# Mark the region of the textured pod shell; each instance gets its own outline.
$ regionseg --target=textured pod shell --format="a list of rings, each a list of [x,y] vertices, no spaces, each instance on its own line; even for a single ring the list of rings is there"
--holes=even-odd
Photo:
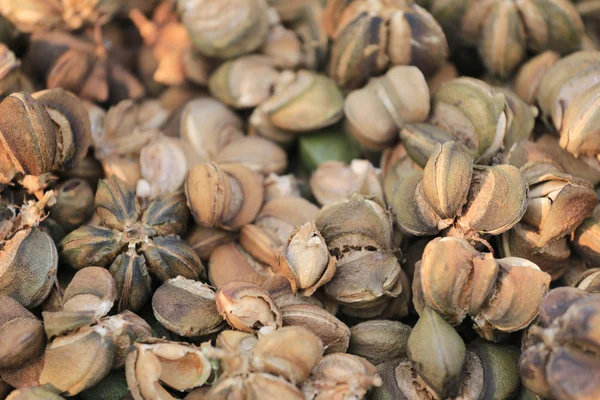
[[[113,276],[117,287],[118,301],[118,310],[121,311],[128,309],[134,311],[138,310],[145,304],[152,294],[150,277],[148,273],[145,259],[143,255],[139,255],[130,250],[119,255],[114,261],[110,267],[109,271]]]
[[[168,329],[182,336],[188,337],[203,336],[217,331],[221,328],[223,320],[217,310],[215,302],[215,292],[208,285],[179,276],[167,281],[155,291],[152,300],[152,308],[155,316],[160,323]]]
[[[358,324],[352,327],[348,353],[363,357],[376,366],[385,362],[400,358],[406,356],[408,338],[412,329],[411,327],[400,322],[388,320],[370,320]]]
[[[121,239],[122,234],[116,230],[105,228],[84,225],[67,235],[61,242],[59,248],[61,259],[66,263],[76,269],[80,269],[90,266],[99,266],[106,267],[110,266],[115,259],[126,245]]]
[[[600,114],[597,109],[600,102],[600,85],[595,85],[579,94],[568,106],[565,111],[560,130],[560,146],[576,156],[583,155],[595,156],[600,154],[600,130],[598,130],[598,125],[600,121]]]
[[[54,123],[42,105],[25,92],[18,92],[6,97],[0,104],[0,128],[2,155],[0,159],[0,183],[9,183],[16,173],[38,176],[50,172],[53,166],[57,150],[57,135]]]
[[[187,28],[192,43],[196,50],[207,56],[227,59],[251,52],[259,47],[264,41],[268,32],[269,23],[266,0],[228,0],[224,2],[220,0],[179,0],[179,9],[182,15],[182,21]]]
[[[83,311],[92,311],[98,319],[108,314],[117,298],[116,285],[112,276],[106,269],[98,267],[86,267],[77,272],[65,290],[62,301],[62,310],[74,312]]]
[[[432,111],[430,119],[432,123],[437,125],[474,152],[478,158],[484,159],[494,154],[501,148],[508,126],[507,106],[505,96],[501,93],[496,92],[492,87],[477,79],[462,77],[449,82],[440,88],[432,100]]]
[[[516,75],[514,81],[514,90],[527,104],[534,104],[543,78],[545,75],[560,58],[558,53],[551,51],[546,51],[532,58],[520,67]]]
[[[12,239],[8,241],[0,252],[0,294],[11,297],[27,308],[34,308],[41,304],[49,294],[55,279],[58,265],[58,256],[55,244],[50,236],[37,228],[31,228],[17,232]]]
[[[400,139],[406,151],[412,160],[421,167],[425,167],[430,157],[434,154],[437,144],[443,144],[452,140],[454,138],[441,129],[433,125],[424,123],[418,124],[407,124],[400,132]]]

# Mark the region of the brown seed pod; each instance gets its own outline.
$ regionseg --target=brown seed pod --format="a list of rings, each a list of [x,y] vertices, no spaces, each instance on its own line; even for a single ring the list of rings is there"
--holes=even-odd
[[[35,316],[16,301],[6,296],[0,296],[0,369],[17,369],[22,367],[41,355],[46,342],[41,322]]]
[[[135,399],[149,400],[159,398],[167,398],[171,397],[162,386],[163,384],[179,391],[189,391],[204,384],[209,378],[212,371],[209,360],[198,347],[185,343],[172,342],[158,339],[146,339],[135,343],[127,356],[125,368],[128,388]]]
[[[538,307],[550,284],[550,276],[528,260],[512,257],[495,260],[491,254],[484,254],[477,251],[466,240],[450,237],[434,239],[426,246],[421,264],[416,268],[413,287],[415,309],[420,312],[427,306],[439,312],[441,316],[453,325],[460,324],[468,314],[473,318],[477,332],[486,339],[496,341],[500,339],[503,333],[517,331],[529,325],[537,315]],[[442,268],[445,272],[443,280],[437,279]]]
[[[67,311],[93,311],[96,317],[102,317],[108,314],[117,298],[116,285],[112,276],[106,269],[98,267],[88,267],[80,270],[76,273],[64,292],[62,303],[62,310]]]
[[[209,279],[212,285],[218,289],[230,282],[244,282],[261,285],[268,279],[274,275],[272,267],[256,259],[241,246],[235,243],[230,243],[217,247],[211,255],[209,262]]]
[[[152,298],[152,309],[157,320],[166,328],[184,337],[191,337],[204,336],[220,330],[223,324],[223,320],[216,307],[214,290],[208,285],[179,276],[169,280],[156,290]]]
[[[348,352],[355,355],[365,358],[376,366],[385,362],[400,358],[406,356],[408,338],[412,329],[411,327],[397,321],[385,320],[371,320],[357,324],[350,329],[351,334]]]
[[[320,307],[314,305],[304,304],[297,304],[293,305],[288,305],[281,308],[283,326],[301,326],[306,328],[315,334],[323,342],[324,350],[324,354],[337,353],[344,353],[348,348],[350,337],[350,329],[341,321],[332,314]]]
[[[53,205],[50,211],[51,218],[63,227],[66,232],[70,232],[85,223],[91,218],[94,211],[94,192],[88,183],[82,179],[78,178],[72,178],[67,180],[56,189],[56,204]]]
[[[264,327],[272,329],[276,329],[282,326],[282,320],[281,311],[266,291],[255,285],[242,282],[229,282],[222,286],[216,294],[216,307],[218,312],[225,320],[228,324],[234,328],[245,332],[256,333]]]

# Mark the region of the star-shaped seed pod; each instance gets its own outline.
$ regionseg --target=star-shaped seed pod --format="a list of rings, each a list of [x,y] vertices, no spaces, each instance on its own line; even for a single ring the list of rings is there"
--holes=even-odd
[[[529,325],[538,314],[538,306],[549,289],[550,275],[540,270],[538,266],[525,259],[514,257],[495,259],[491,253],[480,253],[464,239],[448,237],[435,239],[426,245],[421,262],[416,264],[413,282],[413,302],[418,312],[422,313],[427,306],[433,309],[452,325],[459,325],[468,315],[473,318],[475,331],[486,340],[499,341],[507,333],[522,329]]]
[[[181,275],[187,278],[197,280],[205,277],[205,271],[200,259],[189,245],[177,236],[185,231],[189,214],[183,193],[165,194],[156,198],[147,207],[143,208],[136,197],[134,189],[118,178],[111,178],[99,182],[95,200],[96,211],[101,221],[100,226],[82,226],[65,237],[60,245],[60,253],[66,263],[78,269],[93,265],[108,267],[116,282],[118,295],[118,309],[122,311],[126,309],[136,310],[145,304],[151,295],[149,272],[162,282]]]
[[[538,324],[531,326],[520,359],[520,369],[523,385],[534,393],[544,398],[577,399],[594,399],[600,397],[600,389],[597,384],[600,371],[599,352],[600,354],[600,336],[597,328],[600,315],[600,294],[592,294],[576,288],[562,287],[553,290],[546,296],[540,306],[540,316]]]
[[[429,159],[423,172],[415,172],[398,184],[392,193],[391,205],[397,223],[403,231],[420,236],[434,235],[447,228],[447,235],[474,239],[484,234],[496,235],[508,230],[519,221],[527,209],[528,197],[527,183],[517,168],[509,165],[483,166],[473,165],[473,159],[465,152],[463,147],[455,142],[447,142],[442,145],[438,144],[434,153]]]

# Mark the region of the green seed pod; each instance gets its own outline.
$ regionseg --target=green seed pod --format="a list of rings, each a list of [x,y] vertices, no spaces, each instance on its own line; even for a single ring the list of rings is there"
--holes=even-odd
[[[519,389],[520,385],[520,380],[518,366],[519,353],[518,349],[506,346],[502,346],[478,339],[468,345],[467,349],[475,354],[481,361],[483,368],[483,389],[479,399],[492,399],[496,400],[509,399],[513,398]]]

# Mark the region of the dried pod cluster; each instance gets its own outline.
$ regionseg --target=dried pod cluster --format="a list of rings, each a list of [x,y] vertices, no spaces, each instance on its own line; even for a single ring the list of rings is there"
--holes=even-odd
[[[495,341],[501,339],[504,333],[517,331],[528,326],[537,315],[539,305],[549,289],[550,276],[528,260],[514,257],[494,259],[492,253],[482,253],[474,249],[466,240],[448,237],[442,239],[436,238],[425,247],[422,260],[415,267],[413,290],[415,308],[421,314],[426,307],[434,308],[444,319],[454,325],[460,324],[468,314],[473,320],[475,330],[485,339]]]

